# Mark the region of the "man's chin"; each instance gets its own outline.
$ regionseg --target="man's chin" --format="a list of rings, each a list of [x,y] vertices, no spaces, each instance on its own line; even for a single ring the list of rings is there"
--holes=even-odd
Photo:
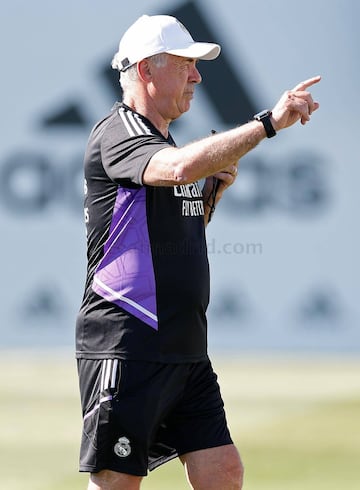
[[[182,108],[182,112],[181,113],[183,114],[189,111],[191,107],[191,102],[190,99],[187,103],[186,102]]]
[[[184,114],[190,110],[190,105],[189,103],[187,107],[183,107],[179,112],[178,114],[173,116],[171,120],[174,121],[178,119]]]

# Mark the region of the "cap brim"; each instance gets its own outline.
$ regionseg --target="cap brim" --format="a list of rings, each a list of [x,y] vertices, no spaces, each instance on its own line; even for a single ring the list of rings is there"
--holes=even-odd
[[[207,43],[195,42],[184,48],[166,50],[167,53],[172,54],[178,56],[204,60],[214,60],[219,56],[221,49],[220,45],[212,43]]]

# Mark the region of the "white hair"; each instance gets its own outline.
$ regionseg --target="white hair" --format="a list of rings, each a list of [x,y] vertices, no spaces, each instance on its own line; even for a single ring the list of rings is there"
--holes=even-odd
[[[119,81],[124,94],[127,90],[128,92],[138,79],[137,67],[136,64],[131,66],[125,71],[124,72],[120,72],[120,76]]]
[[[112,67],[120,71],[120,77],[119,81],[122,89],[124,93],[130,90],[138,80],[137,65],[135,64],[130,66],[127,70],[123,71],[119,70],[119,66],[116,54],[112,62]],[[160,53],[152,56],[148,58],[156,67],[164,67],[167,63],[168,57],[167,53]]]

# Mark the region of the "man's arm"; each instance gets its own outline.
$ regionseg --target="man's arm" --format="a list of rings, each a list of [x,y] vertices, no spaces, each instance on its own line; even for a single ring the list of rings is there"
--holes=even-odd
[[[267,136],[262,123],[255,120],[236,128],[213,135],[180,148],[167,148],[159,151],[152,157],[143,174],[143,184],[158,186],[170,186],[191,183],[210,176],[222,171],[228,167],[230,162],[236,162],[243,156],[255,147]],[[300,83],[292,90],[286,91],[279,100],[272,111],[271,123],[276,131],[289,127],[298,121],[304,124],[309,121],[312,113],[319,108],[319,104],[313,101],[312,96],[307,90],[310,86],[320,81],[320,77],[314,77],[310,79]]]

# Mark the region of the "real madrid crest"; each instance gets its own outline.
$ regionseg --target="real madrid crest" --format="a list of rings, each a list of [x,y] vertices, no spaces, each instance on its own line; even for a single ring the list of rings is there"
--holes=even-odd
[[[131,451],[130,440],[125,437],[120,437],[114,447],[114,451],[117,456],[123,458],[127,457],[130,455]]]

